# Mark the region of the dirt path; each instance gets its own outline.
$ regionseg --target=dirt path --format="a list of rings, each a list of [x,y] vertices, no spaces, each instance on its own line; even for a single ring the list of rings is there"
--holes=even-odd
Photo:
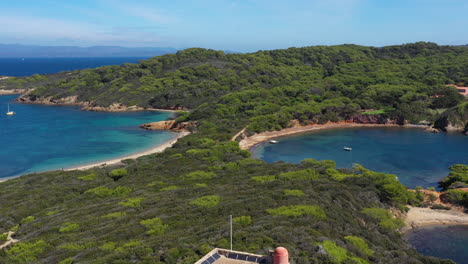
[[[0,245],[0,249],[2,249],[9,246],[9,245],[19,242],[19,240],[11,238],[13,237],[11,236],[15,233],[11,231],[9,231],[8,234],[7,240],[4,244]]]

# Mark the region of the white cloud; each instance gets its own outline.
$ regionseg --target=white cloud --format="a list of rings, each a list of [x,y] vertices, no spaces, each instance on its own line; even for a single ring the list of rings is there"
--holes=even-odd
[[[149,44],[156,45],[162,40],[161,37],[154,33],[137,30],[131,30],[131,28],[124,30],[113,30],[99,24],[78,22],[47,18],[22,16],[16,16],[0,15],[0,25],[9,25],[0,27],[0,42],[9,42],[14,39],[19,40],[39,42],[53,44],[54,41],[61,42],[58,44],[68,43],[76,43],[96,45],[127,45],[132,44],[132,46]]]

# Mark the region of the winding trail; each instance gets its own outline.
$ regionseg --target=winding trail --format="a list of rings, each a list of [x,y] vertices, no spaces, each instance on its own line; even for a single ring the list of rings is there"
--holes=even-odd
[[[0,245],[0,249],[6,248],[7,247],[12,244],[19,242],[19,240],[11,238],[13,237],[11,236],[15,233],[13,231],[9,231],[8,233],[7,240],[4,244]]]

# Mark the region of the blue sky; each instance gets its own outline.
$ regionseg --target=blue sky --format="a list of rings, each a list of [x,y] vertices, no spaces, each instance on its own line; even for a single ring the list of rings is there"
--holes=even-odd
[[[11,43],[49,45],[70,45],[83,46],[104,45],[168,47],[182,48],[191,47],[201,47],[225,50],[246,51],[317,45],[329,45],[350,43],[374,46],[379,46],[420,41],[429,41],[441,44],[468,44],[468,0],[282,0],[136,0],[132,1],[122,0],[1,0],[0,5],[0,43]]]

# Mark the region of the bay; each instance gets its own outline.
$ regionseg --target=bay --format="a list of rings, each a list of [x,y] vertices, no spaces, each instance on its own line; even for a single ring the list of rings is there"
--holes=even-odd
[[[73,167],[126,156],[143,151],[164,143],[176,137],[175,133],[163,131],[149,131],[139,128],[138,125],[148,122],[167,120],[171,113],[151,111],[116,113],[83,111],[76,107],[53,106],[18,104],[14,102],[16,95],[0,96],[0,178],[10,177],[35,172]],[[5,115],[8,102],[17,115],[11,116]]]
[[[454,164],[468,164],[468,136],[456,133],[449,134],[445,133],[433,134],[417,128],[407,128],[389,127],[387,128],[354,128],[319,131],[302,135],[279,138],[279,144],[262,143],[253,149],[253,156],[269,162],[275,162],[280,161],[297,163],[306,158],[311,158],[319,160],[335,160],[338,168],[350,168],[356,163],[374,171],[396,174],[402,183],[411,188],[418,186],[427,187],[437,187],[437,182],[449,174],[448,167]],[[343,151],[344,146],[352,147],[352,151]]]

